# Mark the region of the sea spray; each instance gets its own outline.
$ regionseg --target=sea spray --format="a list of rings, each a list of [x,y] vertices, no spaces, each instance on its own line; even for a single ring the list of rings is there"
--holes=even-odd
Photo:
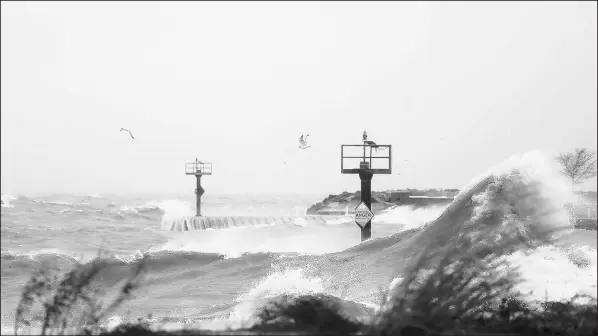
[[[565,207],[566,202],[571,199],[572,195],[565,182],[549,165],[545,156],[538,152],[531,152],[518,156],[509,158],[491,172],[491,181],[481,191],[471,198],[474,205],[471,219],[463,224],[467,227],[472,227],[479,232],[481,227],[492,227],[494,234],[512,237],[518,236],[528,242],[534,242],[537,238],[544,242],[570,232],[572,228]]]
[[[397,224],[404,224],[403,230],[418,228],[435,219],[446,209],[447,205],[434,205],[427,207],[416,207],[412,205],[406,205],[404,206],[397,206],[386,210],[375,216],[372,221],[372,225]]]
[[[165,200],[167,201],[157,202],[153,203],[164,211],[162,218],[162,224],[171,220],[175,220],[182,217],[188,216],[192,216],[195,214],[193,209],[193,205],[189,202],[181,200]]]

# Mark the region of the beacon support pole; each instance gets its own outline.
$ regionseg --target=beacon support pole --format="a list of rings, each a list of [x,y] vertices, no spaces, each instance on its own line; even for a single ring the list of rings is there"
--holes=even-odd
[[[186,175],[194,175],[196,178],[196,187],[195,191],[196,197],[196,216],[201,218],[201,198],[205,191],[201,186],[201,177],[204,175],[212,175],[212,164],[202,162],[196,159],[194,162],[187,163],[185,166],[185,171]]]
[[[202,193],[201,195],[200,190],[203,190],[201,186],[201,176],[203,175],[196,175],[196,187],[195,191],[196,197],[196,216],[199,217],[201,216],[201,199]]]
[[[367,171],[359,172],[359,176],[361,181],[361,202],[367,205],[368,209],[371,209],[371,184],[373,173]],[[371,217],[366,224],[361,228],[361,240],[362,242],[366,240],[371,238]]]

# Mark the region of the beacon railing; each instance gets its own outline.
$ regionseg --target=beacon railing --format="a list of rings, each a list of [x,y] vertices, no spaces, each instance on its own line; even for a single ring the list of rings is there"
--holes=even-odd
[[[363,170],[367,170],[374,174],[392,174],[392,151],[391,149],[392,145],[375,145],[364,144],[360,145],[341,145],[341,174],[357,174]],[[363,155],[345,155],[345,147],[363,147]],[[373,168],[372,163],[374,159],[381,159],[388,160],[388,168]],[[345,168],[345,159],[360,159],[359,168]],[[372,156],[372,149],[377,150],[384,150],[388,149],[388,156]],[[367,151],[369,148],[369,154]]]
[[[212,163],[195,162],[185,163],[185,173],[188,175],[211,175],[212,173]]]

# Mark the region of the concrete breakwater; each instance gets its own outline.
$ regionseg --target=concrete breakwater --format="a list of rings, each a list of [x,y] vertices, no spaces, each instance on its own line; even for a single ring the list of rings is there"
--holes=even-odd
[[[162,228],[171,231],[195,231],[211,229],[222,229],[238,227],[278,225],[293,225],[297,226],[320,225],[330,225],[353,222],[352,216],[312,216],[308,215],[306,216],[226,216],[218,217],[192,216],[162,221]]]

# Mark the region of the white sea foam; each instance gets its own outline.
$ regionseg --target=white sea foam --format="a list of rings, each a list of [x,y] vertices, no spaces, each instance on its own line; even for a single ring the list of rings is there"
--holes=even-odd
[[[1,197],[1,206],[5,208],[14,208],[14,205],[11,204],[11,201],[16,200],[16,197],[10,195],[4,194],[2,194]]]
[[[551,301],[564,301],[569,300],[577,294],[585,294],[597,298],[597,272],[596,251],[586,246],[575,246],[564,249],[551,246],[543,246],[529,253],[518,251],[507,258],[513,266],[518,267],[524,281],[516,288],[531,301],[543,301],[547,299]]]

